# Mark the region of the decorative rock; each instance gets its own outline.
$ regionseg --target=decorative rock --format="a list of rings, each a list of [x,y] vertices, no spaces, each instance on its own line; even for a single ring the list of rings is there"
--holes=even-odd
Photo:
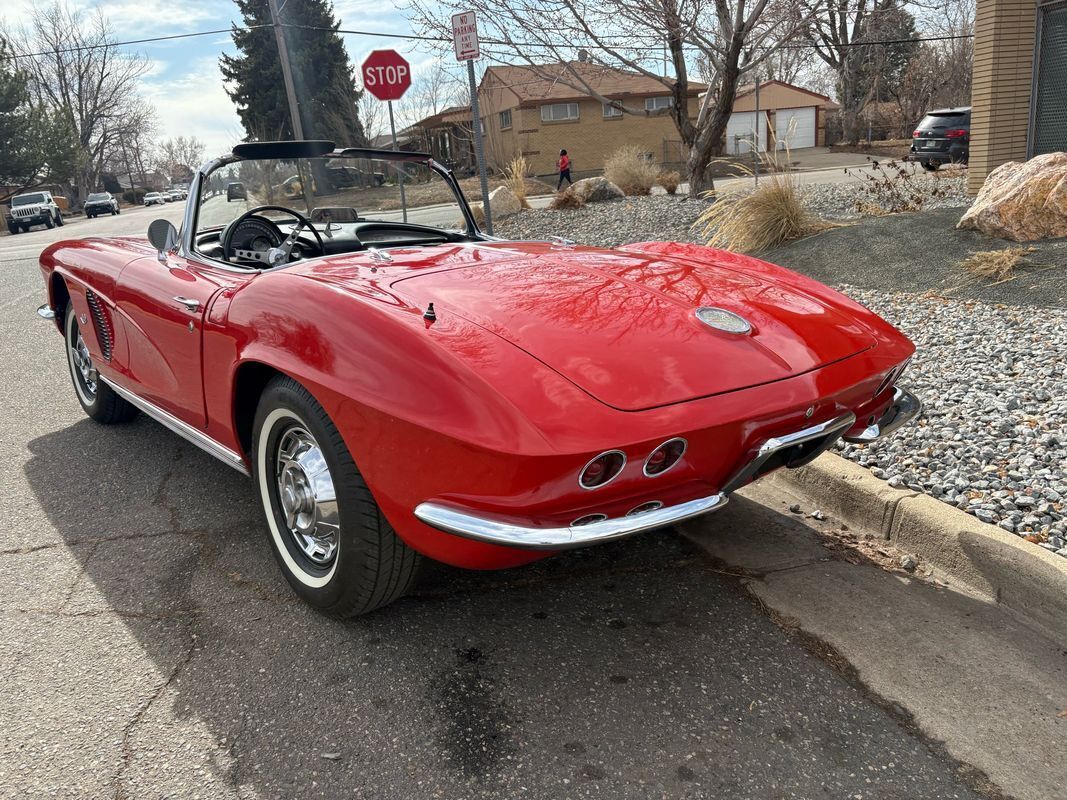
[[[961,229],[973,229],[988,235],[1022,242],[1041,239],[1067,236],[1067,153],[1056,152],[1037,156],[1025,162],[1008,162],[993,170],[988,176],[971,208],[966,211],[957,227]]]
[[[494,219],[503,219],[519,213],[522,209],[522,205],[514,193],[508,186],[502,185],[493,190],[489,196],[489,202],[491,211]]]
[[[624,192],[615,184],[603,177],[592,177],[576,181],[571,188],[574,194],[585,203],[594,203],[621,199],[625,197]]]
[[[802,512],[801,506],[798,504],[794,504],[789,507],[789,511],[792,513],[797,514],[803,513]]]
[[[905,570],[909,572],[914,572],[918,565],[918,562],[916,558],[908,553],[900,557],[900,566]]]

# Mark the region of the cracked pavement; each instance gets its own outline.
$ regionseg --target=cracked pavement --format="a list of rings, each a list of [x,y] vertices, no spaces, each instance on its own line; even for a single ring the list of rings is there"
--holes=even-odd
[[[996,784],[925,735],[904,710],[870,692],[841,654],[783,623],[746,584],[769,569],[758,557],[733,568],[673,530],[563,556],[500,574],[431,568],[412,596],[368,617],[344,623],[322,617],[297,601],[275,566],[250,481],[143,417],[126,426],[104,428],[83,417],[70,385],[59,335],[33,313],[42,295],[36,262],[6,255],[0,238],[1,362],[9,378],[0,389],[2,437],[10,455],[0,467],[0,653],[0,797],[57,798],[654,798],[967,798],[1004,796]],[[789,526],[738,504],[739,509],[708,522],[716,537],[751,540],[754,551]],[[139,233],[149,216],[125,214],[93,228]],[[85,233],[87,226],[70,224],[64,234]],[[17,239],[23,249],[37,232]]]

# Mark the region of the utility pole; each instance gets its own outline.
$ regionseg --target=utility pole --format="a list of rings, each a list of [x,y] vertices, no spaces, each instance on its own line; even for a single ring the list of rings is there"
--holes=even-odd
[[[467,63],[468,78],[470,90],[472,113],[472,130],[474,135],[475,151],[476,160],[478,165],[483,204],[486,231],[489,235],[493,235],[493,228],[488,186],[479,104],[473,59],[469,59]]]
[[[294,139],[303,141],[304,137],[299,107],[294,85],[288,51],[283,29],[280,22],[280,14],[276,0],[268,0],[268,4],[275,36],[292,125]]]
[[[760,77],[757,70],[755,78],[755,141],[754,152],[755,156],[754,163],[754,183],[758,188],[760,159],[759,151],[760,139]]]

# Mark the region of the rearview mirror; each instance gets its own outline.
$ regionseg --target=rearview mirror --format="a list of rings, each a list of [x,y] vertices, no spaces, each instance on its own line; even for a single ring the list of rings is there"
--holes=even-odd
[[[177,230],[169,220],[157,219],[150,224],[148,231],[148,240],[157,251],[159,260],[165,262],[165,253],[175,248],[178,238]]]

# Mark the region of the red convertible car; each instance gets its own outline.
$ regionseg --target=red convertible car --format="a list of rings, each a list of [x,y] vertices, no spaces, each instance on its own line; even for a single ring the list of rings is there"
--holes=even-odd
[[[805,464],[840,439],[866,443],[888,434],[919,413],[919,401],[896,384],[915,348],[904,336],[868,309],[813,280],[757,259],[691,244],[648,242],[605,250],[566,241],[503,241],[481,233],[453,175],[426,154],[336,148],[330,141],[243,144],[197,171],[180,229],[158,219],[145,238],[89,238],[55,243],[40,256],[48,302],[39,310],[63,335],[76,397],[91,419],[121,424],[141,411],[252,479],[261,498],[270,542],[287,580],[308,603],[339,617],[367,612],[400,596],[411,585],[422,557],[476,569],[517,566],[556,552],[661,528],[723,507],[732,491],[773,470]],[[330,177],[343,167],[387,177],[382,185],[337,185]],[[282,178],[300,174],[301,197],[274,196]],[[242,182],[248,196],[231,202],[225,187]]]

